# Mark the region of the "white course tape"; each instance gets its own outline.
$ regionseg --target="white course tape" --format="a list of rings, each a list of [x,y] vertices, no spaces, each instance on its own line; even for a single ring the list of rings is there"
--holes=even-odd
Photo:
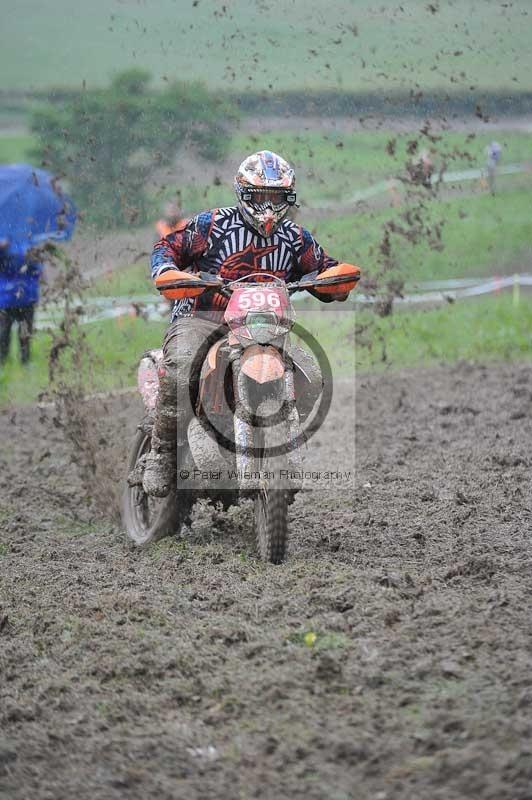
[[[359,190],[344,200],[341,205],[356,204],[370,199],[384,193],[399,189],[404,186],[403,182],[396,178],[392,178],[377,183],[364,189]],[[451,171],[440,174],[435,172],[431,177],[431,184],[434,185],[442,183],[447,184],[481,179],[486,177],[486,170],[477,168],[458,171]],[[496,176],[524,173],[532,171],[532,165],[527,163],[515,164],[502,165],[496,169]],[[319,205],[311,205],[305,206],[310,210],[318,211],[322,209],[329,209],[339,205],[339,199],[323,201]]]
[[[483,279],[468,278],[439,281],[421,282],[410,287],[402,297],[396,298],[396,303],[406,305],[431,304],[497,293],[505,289],[511,288],[515,291],[521,288],[532,287],[532,275],[527,273]],[[88,298],[84,303],[84,308],[79,318],[81,323],[85,324],[128,316],[132,317],[139,316],[148,321],[168,321],[170,317],[169,306],[151,295],[113,298],[114,297]],[[50,304],[39,308],[36,320],[36,328],[41,330],[59,325],[63,315],[62,306]],[[355,293],[352,300],[360,304],[372,304],[379,301],[379,297]]]

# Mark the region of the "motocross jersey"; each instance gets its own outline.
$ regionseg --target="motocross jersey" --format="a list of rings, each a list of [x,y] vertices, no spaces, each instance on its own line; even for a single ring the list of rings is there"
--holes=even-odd
[[[274,234],[267,238],[262,237],[246,225],[237,207],[228,207],[203,212],[194,217],[181,229],[168,234],[154,245],[151,262],[151,272],[153,279],[168,269],[186,270],[194,273],[203,271],[218,275],[224,279],[234,280],[253,273],[268,273],[288,282],[299,280],[302,276],[314,271],[321,272],[339,262],[326,254],[308,230],[289,220],[282,221]],[[207,293],[196,298],[186,298],[176,301],[173,309],[172,320],[177,317],[200,316],[221,322],[228,299],[219,294]]]

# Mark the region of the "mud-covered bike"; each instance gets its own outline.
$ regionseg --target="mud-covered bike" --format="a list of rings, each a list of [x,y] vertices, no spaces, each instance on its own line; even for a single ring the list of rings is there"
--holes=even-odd
[[[123,520],[128,537],[137,545],[143,545],[167,535],[178,533],[198,498],[209,498],[227,508],[245,497],[253,499],[255,532],[260,558],[280,564],[286,555],[289,506],[301,485],[301,445],[309,436],[309,429],[303,432],[297,400],[311,389],[304,351],[291,345],[290,334],[296,320],[291,297],[295,292],[306,290],[325,295],[346,293],[355,288],[361,274],[357,266],[340,264],[321,273],[308,275],[298,282],[287,283],[271,275],[255,273],[233,281],[225,281],[206,273],[194,274],[171,269],[157,278],[156,287],[168,300],[195,297],[205,292],[219,293],[227,299],[223,323],[214,339],[210,338],[196,357],[199,363],[190,384],[190,396],[194,411],[187,433],[187,457],[181,460],[173,489],[167,497],[160,499],[149,497],[142,488],[144,464],[150,449],[151,433],[158,388],[158,367],[162,358],[162,350],[147,352],[139,364],[138,383],[145,407],[145,415],[131,448],[128,466],[128,478],[123,497]]]

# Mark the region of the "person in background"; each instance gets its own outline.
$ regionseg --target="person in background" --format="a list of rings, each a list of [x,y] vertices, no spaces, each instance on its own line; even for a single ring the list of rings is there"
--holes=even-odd
[[[176,202],[170,201],[164,207],[162,216],[155,224],[158,240],[172,233],[184,229],[189,220],[184,218],[180,209]]]
[[[39,298],[39,286],[43,265],[29,251],[6,238],[0,240],[0,364],[5,362],[9,354],[13,324],[17,324],[20,349],[20,360],[24,365],[30,361],[30,347],[34,321],[35,308]]]
[[[419,154],[417,158],[407,163],[407,170],[410,176],[411,181],[416,184],[421,185],[428,189],[432,188],[432,176],[434,172],[434,165],[428,149],[423,149]]]
[[[430,189],[432,185],[432,176],[434,172],[434,165],[430,154],[428,150],[424,149],[420,155],[420,159],[422,175],[422,182],[425,187]]]
[[[495,195],[495,185],[496,171],[500,160],[502,149],[500,144],[496,141],[492,141],[486,148],[486,175],[489,188],[491,194]]]

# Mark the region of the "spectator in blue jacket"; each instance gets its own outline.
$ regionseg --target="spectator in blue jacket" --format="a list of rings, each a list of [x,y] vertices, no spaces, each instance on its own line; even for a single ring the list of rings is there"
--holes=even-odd
[[[27,248],[3,238],[0,242],[0,364],[6,361],[9,354],[12,327],[15,322],[18,327],[18,335],[20,347],[20,358],[22,363],[27,363],[30,358],[30,345],[33,328],[35,308],[39,298],[39,282],[43,268],[42,264],[33,259]]]

